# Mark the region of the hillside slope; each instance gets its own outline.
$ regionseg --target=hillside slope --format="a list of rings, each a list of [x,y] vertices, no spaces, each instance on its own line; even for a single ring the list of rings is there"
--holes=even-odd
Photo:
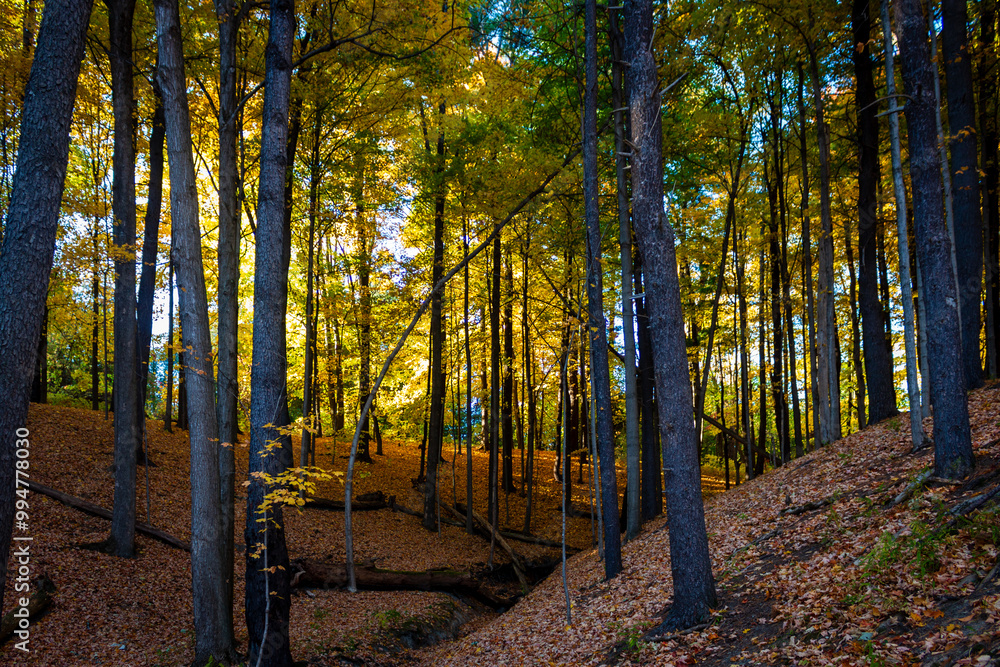
[[[558,571],[506,614],[457,642],[424,650],[424,665],[597,665],[601,664],[712,665],[792,664],[797,665],[988,665],[1000,663],[1000,591],[996,567],[1000,529],[996,500],[958,520],[949,510],[959,502],[997,488],[1000,459],[1000,384],[974,392],[969,400],[977,467],[969,483],[910,485],[932,462],[931,450],[911,454],[905,414],[866,429],[708,501],[707,520],[720,601],[709,624],[677,636],[654,638],[646,632],[661,621],[671,594],[668,535],[662,518],[648,524],[638,539],[624,546],[622,576],[603,583],[603,570],[593,550],[571,558],[568,570],[572,620],[567,623],[565,599]],[[898,496],[909,489],[913,497],[892,506]]]

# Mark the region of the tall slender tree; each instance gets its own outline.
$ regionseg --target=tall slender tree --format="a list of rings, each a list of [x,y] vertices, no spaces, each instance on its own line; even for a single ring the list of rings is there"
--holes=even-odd
[[[877,97],[873,78],[870,40],[872,19],[871,0],[854,0],[852,6],[852,28],[855,47],[851,50],[853,59],[856,83],[856,102],[859,170],[858,193],[859,308],[861,313],[864,354],[864,376],[867,388],[868,410],[868,423],[874,423],[894,415],[897,411],[890,345],[878,292],[877,239],[877,186],[879,179],[879,135]]]
[[[158,71],[163,100],[170,180],[173,244],[171,255],[176,271],[184,355],[187,368],[185,382],[191,455],[192,551],[192,581],[195,630],[195,662],[201,665],[213,658],[218,662],[229,663],[236,659],[234,639],[231,633],[231,607],[227,607],[220,518],[219,449],[211,339],[203,264],[191,130],[177,0],[155,0],[155,6],[159,64]]]
[[[292,663],[289,644],[290,575],[281,506],[275,506],[262,515],[260,508],[266,494],[273,490],[255,472],[274,476],[283,472],[292,463],[290,438],[277,426],[287,405],[286,387],[285,290],[284,280],[285,186],[288,154],[289,112],[295,15],[293,0],[272,0],[266,54],[255,260],[253,343],[251,381],[251,432],[245,537],[246,543],[246,619],[251,663],[273,667],[290,667]]]
[[[652,0],[637,0],[625,7],[625,58],[628,63],[629,99],[632,144],[631,161],[633,217],[638,243],[644,259],[645,289],[655,361],[655,372],[661,432],[674,595],[672,607],[660,629],[690,627],[705,618],[716,600],[701,493],[700,472],[692,415],[693,408],[689,382],[673,230],[663,213],[661,154],[661,97],[652,40],[654,34]]]

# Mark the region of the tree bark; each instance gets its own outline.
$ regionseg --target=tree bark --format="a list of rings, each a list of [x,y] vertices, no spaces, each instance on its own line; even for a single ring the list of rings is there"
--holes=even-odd
[[[246,615],[250,662],[276,667],[292,667],[289,645],[290,586],[288,557],[280,505],[263,515],[259,509],[266,494],[273,490],[253,475],[260,472],[274,476],[282,473],[291,462],[291,441],[275,427],[287,406],[286,381],[285,297],[286,291],[283,250],[286,212],[284,195],[288,155],[289,111],[295,14],[293,0],[272,0],[267,50],[265,58],[265,86],[260,161],[260,182],[258,194],[254,298],[253,349],[251,379],[251,438],[249,459],[250,483],[247,496],[246,529]],[[266,572],[264,561],[255,557],[266,550]],[[276,451],[269,451],[268,443],[278,443]]]
[[[30,388],[53,260],[60,204],[67,167],[72,112],[92,2],[88,0],[51,0],[45,4],[34,58],[25,91],[21,117],[20,142],[0,256],[0,562],[7,563],[14,522],[15,478],[15,454],[27,423]],[[0,592],[4,589],[8,569],[4,566],[0,575]]]
[[[137,368],[136,282],[134,252],[136,237],[135,191],[135,152],[134,141],[132,63],[132,20],[135,4],[134,0],[105,0],[108,6],[114,131],[112,202],[114,216],[113,233],[115,276],[114,322],[114,430],[115,434],[114,457],[115,472],[114,516],[107,544],[110,552],[117,556],[128,558],[134,556],[134,547],[136,452],[139,446],[138,418],[139,414]]]
[[[925,290],[924,308],[929,370],[931,374],[931,401],[934,413],[935,475],[949,479],[963,478],[971,471],[973,463],[959,320],[959,310],[949,249],[950,241],[941,210],[943,191],[938,159],[935,114],[934,72],[927,41],[928,28],[919,0],[903,0],[896,6],[904,82],[909,99],[905,109],[907,122],[917,253]]]
[[[427,473],[424,495],[424,510],[423,527],[428,530],[437,530],[438,503],[437,474],[442,452],[444,429],[443,423],[446,387],[443,365],[443,351],[445,339],[441,292],[435,292],[431,302],[430,340],[431,346],[430,382],[431,386],[427,457]],[[444,181],[445,141],[443,123],[446,106],[443,100],[439,103],[437,129],[436,152],[431,186],[434,192],[434,209],[432,287],[439,282],[444,272],[444,233],[445,187]],[[430,158],[431,150],[425,121],[424,126],[426,148]]]
[[[220,443],[219,464],[221,518],[220,526],[223,542],[223,591],[227,610],[231,609],[233,601],[235,538],[235,449],[238,439],[238,327],[241,217],[239,197],[239,173],[237,159],[237,139],[239,135],[241,118],[238,114],[236,55],[239,29],[239,0],[214,0],[219,33],[218,184],[219,225],[218,232],[218,368],[216,408]],[[232,634],[232,613],[226,615],[227,631]]]
[[[600,487],[602,502],[605,578],[610,579],[618,575],[622,568],[614,433],[612,421],[611,388],[606,327],[603,303],[602,235],[599,214],[599,190],[597,156],[597,98],[598,84],[596,0],[587,0],[585,8],[585,91],[582,128],[584,177],[583,188],[587,235],[587,293],[591,383],[595,413],[594,422],[600,466]]]
[[[656,64],[652,52],[653,22],[651,0],[637,0],[626,9],[626,59],[629,63],[630,110],[632,143],[636,146],[631,155],[633,219],[645,268],[645,286],[655,360],[655,372],[661,432],[674,595],[672,607],[660,629],[689,627],[700,622],[717,602],[706,533],[686,354],[673,231],[662,212],[662,196],[660,99]]]
[[[979,119],[984,177],[981,185],[984,238],[986,248],[987,322],[987,339],[990,376],[996,378],[1000,372],[1000,258],[1000,162],[998,156],[997,105],[997,89],[995,82],[997,72],[996,19],[996,0],[983,0],[980,4],[980,50],[982,54],[978,76],[979,86]]]
[[[870,41],[871,33],[871,0],[854,0],[852,6],[852,28],[855,46],[852,52],[856,82],[856,101],[859,172],[858,181],[858,246],[859,261],[858,302],[861,314],[864,355],[864,377],[867,389],[868,409],[868,423],[877,423],[897,413],[890,340],[887,336],[883,308],[879,298],[877,243],[877,192],[879,177],[879,134],[877,96],[873,78]]]
[[[967,388],[971,390],[982,386],[982,364],[980,356],[980,318],[983,260],[983,228],[979,203],[976,119],[972,78],[972,63],[967,34],[968,17],[966,0],[942,0],[942,52],[947,85],[948,134],[951,158],[952,204],[954,216],[954,249],[957,267],[958,295],[960,306],[964,373]]]
[[[926,443],[922,422],[921,391],[918,381],[917,351],[913,293],[913,282],[911,278],[909,242],[906,215],[907,209],[901,157],[898,109],[896,99],[894,52],[887,0],[881,0],[880,7],[886,67],[887,95],[889,102],[890,149],[896,213],[899,266],[899,277],[904,317],[904,338],[909,410],[910,414],[911,438],[914,450],[922,448]],[[927,391],[926,385],[922,390]]]
[[[198,213],[198,202],[177,0],[155,0],[159,66],[158,71],[163,100],[169,166],[173,238],[172,259],[176,268],[185,363],[189,372],[185,373],[191,450],[192,550],[192,581],[195,630],[195,662],[204,663],[211,657],[225,663],[235,661],[236,653],[231,628],[231,608],[227,607],[224,586],[223,543],[220,527],[220,500],[218,428],[215,410],[214,372]]]

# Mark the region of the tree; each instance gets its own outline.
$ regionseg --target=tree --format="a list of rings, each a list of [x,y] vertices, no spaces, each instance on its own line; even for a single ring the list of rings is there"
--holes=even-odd
[[[934,415],[935,475],[949,479],[961,479],[971,472],[973,462],[959,319],[959,308],[950,253],[951,243],[942,213],[943,189],[937,147],[935,112],[934,72],[928,44],[928,27],[919,0],[901,0],[896,7],[905,90],[909,98],[905,108],[907,124],[917,256],[924,283],[924,319],[921,323],[925,331],[931,380],[930,392]]]
[[[216,407],[220,441],[219,464],[221,523],[223,542],[224,593],[228,601],[227,608],[231,610],[233,596],[235,527],[234,522],[235,448],[238,430],[237,415],[238,381],[237,353],[238,339],[238,297],[241,219],[238,188],[237,141],[239,126],[237,111],[237,75],[236,64],[237,40],[244,4],[235,0],[217,0],[215,4],[219,36],[218,176],[219,226],[218,257],[218,386]],[[231,635],[232,614],[227,619]]]
[[[967,33],[968,18],[966,0],[942,0],[942,53],[947,83],[947,101],[954,223],[954,237],[961,320],[964,374],[967,389],[975,389],[982,385],[982,363],[980,358],[981,304],[983,260],[983,227],[979,204],[976,120],[972,71],[972,62]]]
[[[597,47],[596,0],[587,0],[585,11],[585,91],[582,127],[584,179],[584,204],[587,234],[587,263],[586,270],[591,381],[595,414],[597,446],[600,463],[600,486],[602,504],[605,578],[610,579],[618,575],[622,570],[614,435],[613,431],[606,329],[603,304],[603,276],[601,243],[602,235],[599,217],[597,159]],[[568,481],[569,471],[563,472]]]
[[[716,603],[715,583],[712,573],[701,493],[700,474],[684,336],[684,322],[678,283],[673,229],[663,214],[660,114],[661,103],[656,62],[652,54],[653,9],[651,0],[638,0],[627,7],[625,23],[625,58],[628,63],[629,99],[632,144],[631,165],[634,222],[639,249],[642,254],[650,331],[654,351],[657,400],[663,449],[664,476],[674,593],[673,604],[660,630],[689,627],[701,621]]]
[[[71,120],[92,0],[51,0],[45,4],[34,57],[24,95],[18,154],[0,254],[0,560],[6,564],[14,525],[15,475],[15,454],[18,448],[30,443],[26,429],[30,391],[54,251],[60,205],[68,159]],[[0,572],[0,591],[4,591],[7,567]]]
[[[177,0],[155,0],[159,66],[158,72],[163,101],[170,181],[170,197],[173,238],[171,257],[176,273],[185,365],[185,385],[191,453],[192,550],[191,555],[196,664],[203,664],[211,659],[228,664],[236,659],[231,620],[231,607],[227,607],[225,568],[223,562],[223,540],[220,528],[219,440],[215,404],[214,373],[205,281],[201,250],[201,237],[190,121]]]
[[[858,133],[859,167],[858,188],[859,304],[861,313],[864,354],[864,376],[866,381],[869,413],[867,423],[874,423],[890,417],[897,412],[890,346],[886,333],[882,307],[878,294],[877,239],[877,188],[879,177],[879,144],[878,113],[870,50],[871,0],[854,0],[852,7],[852,27],[855,47],[852,51],[856,82],[856,105],[858,120]]]
[[[278,475],[292,463],[290,438],[277,426],[287,405],[286,382],[285,296],[283,251],[285,230],[285,188],[293,36],[296,27],[293,0],[272,0],[265,65],[264,101],[260,156],[260,182],[258,194],[254,292],[253,363],[251,374],[251,409],[250,484],[247,495],[246,544],[246,620],[248,629],[250,662],[275,667],[290,667],[292,663],[288,638],[290,606],[290,572],[280,504],[261,517],[260,507],[271,490],[258,474]],[[266,565],[260,554],[266,554]]]
[[[134,556],[134,531],[136,504],[136,455],[139,445],[138,375],[140,371],[137,343],[138,339],[135,296],[136,282],[134,250],[136,235],[135,190],[135,156],[133,111],[134,97],[132,77],[132,22],[135,0],[107,0],[110,29],[110,51],[114,121],[114,145],[112,193],[114,217],[113,228],[115,275],[114,323],[115,481],[114,516],[106,548],[117,557],[130,557]]]

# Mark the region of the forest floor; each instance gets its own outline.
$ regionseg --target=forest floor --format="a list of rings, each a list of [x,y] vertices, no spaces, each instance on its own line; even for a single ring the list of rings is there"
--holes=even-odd
[[[568,624],[559,568],[503,615],[445,593],[318,590],[299,591],[292,597],[291,645],[294,658],[310,665],[595,665],[602,664],[987,665],[1000,663],[1000,578],[997,574],[1000,515],[988,506],[957,521],[949,511],[964,499],[995,489],[1000,474],[1000,385],[992,385],[969,396],[977,470],[968,483],[954,486],[927,481],[900,504],[892,504],[933,461],[930,450],[911,455],[907,415],[889,419],[708,500],[706,514],[719,596],[711,622],[690,632],[661,638],[651,633],[664,616],[671,594],[669,544],[662,517],[647,523],[639,537],[623,546],[624,573],[607,583],[593,545],[590,517],[569,518],[568,541],[578,552],[567,561],[572,617]],[[1,664],[59,665],[187,665],[193,654],[189,553],[139,535],[137,559],[120,560],[79,546],[106,538],[110,524],[33,492],[29,499],[32,575],[45,574],[56,587],[50,611],[31,624],[30,654],[17,651],[10,640],[0,648]],[[515,591],[506,555],[498,548],[489,572],[489,541],[444,523],[439,533],[424,531],[417,517],[386,509],[355,513],[355,558],[388,569],[424,570],[444,568],[475,572],[491,581],[498,594]],[[99,412],[33,404],[30,416],[32,480],[108,508],[112,506],[112,428]],[[190,539],[189,469],[186,433],[164,434],[161,423],[149,421],[149,523],[181,539]],[[408,509],[420,510],[423,496],[411,485],[420,464],[417,445],[387,440],[375,463],[358,465],[356,494],[380,490]],[[343,562],[343,513],[308,508],[285,513],[290,557]],[[554,452],[538,453],[533,535],[560,540],[559,485],[553,478]],[[501,495],[500,520],[514,531],[523,529],[524,497]],[[475,508],[485,516],[487,454],[474,450]],[[316,462],[345,469],[346,442],[322,439]],[[552,564],[559,550],[512,540],[513,548],[528,562]],[[236,577],[236,634],[242,650],[246,647],[241,575]],[[238,487],[236,572],[245,568],[240,537],[246,508]],[[465,455],[456,458],[454,489],[464,503]],[[144,468],[137,479],[139,521],[147,518]],[[443,498],[452,500],[451,451],[440,481]],[[317,490],[320,498],[343,499],[343,490],[333,481]],[[574,507],[589,505],[589,487],[574,484]],[[238,480],[246,477],[247,450],[244,442],[237,449]],[[721,489],[718,479],[704,478],[706,497]],[[13,607],[12,581],[8,580],[5,612]],[[515,452],[515,483],[520,486],[519,452]]]

